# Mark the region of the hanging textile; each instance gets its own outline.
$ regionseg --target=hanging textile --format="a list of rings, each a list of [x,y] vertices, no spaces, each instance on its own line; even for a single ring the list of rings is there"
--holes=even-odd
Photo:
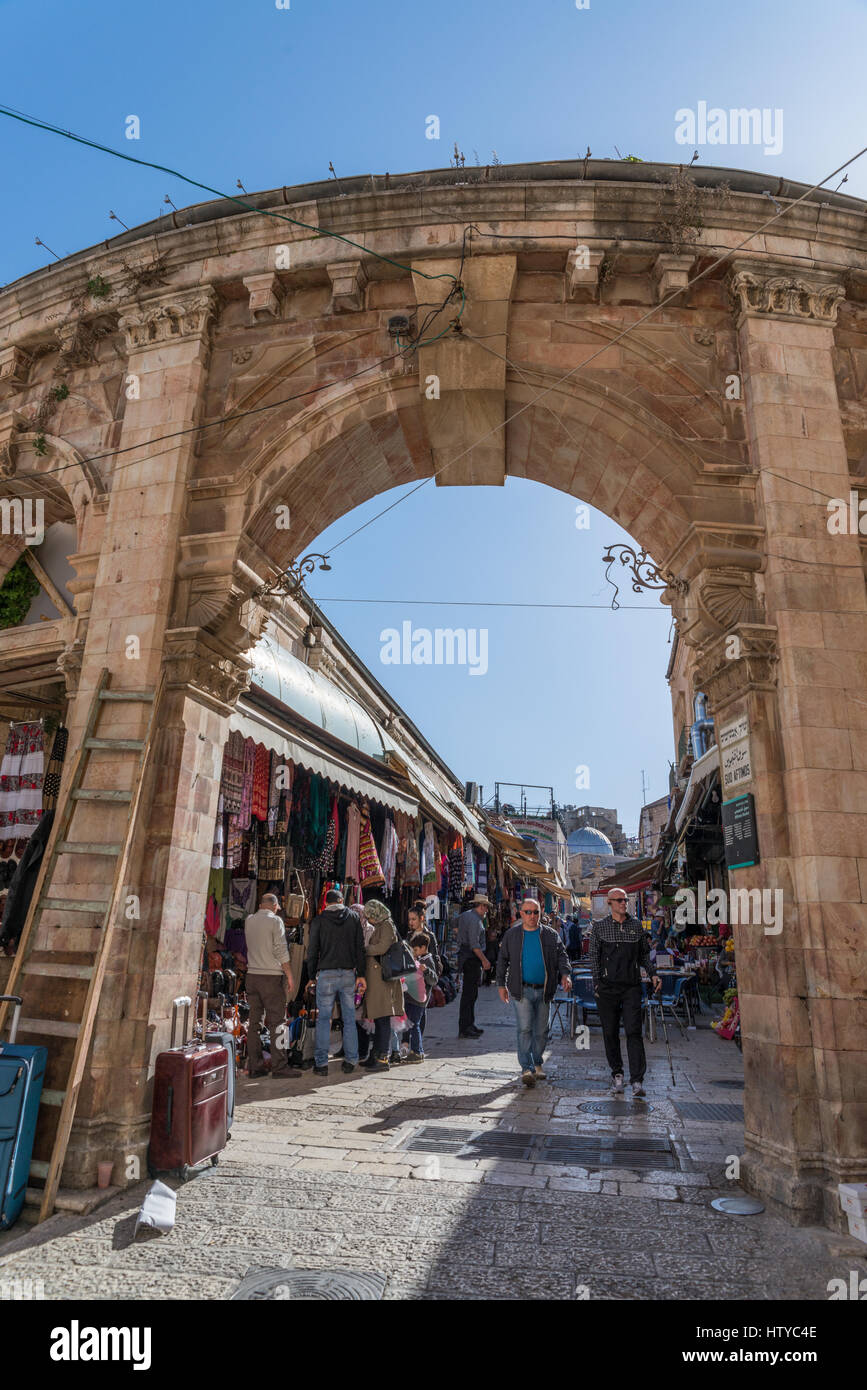
[[[276,832],[281,796],[281,781],[285,781],[285,772],[282,778],[279,771],[282,765],[282,757],[272,749],[269,759],[269,784],[267,822],[269,835],[274,836]]]
[[[476,886],[477,892],[481,895],[487,896],[488,884],[488,864],[487,857],[484,853],[480,852],[476,856]]]
[[[241,861],[243,845],[243,836],[240,826],[238,816],[228,816],[226,832],[226,851],[225,864],[227,869],[232,870],[239,868]]]
[[[68,729],[61,723],[55,732],[50,756],[44,779],[42,805],[43,811],[56,809],[57,799],[59,794],[63,765],[65,758],[68,741]]]
[[[367,889],[384,883],[384,877],[374,842],[370,819],[369,811],[366,804],[362,811],[359,838],[359,882]]]
[[[398,839],[394,824],[388,816],[385,823],[381,845],[380,857],[384,878],[386,894],[390,896],[393,892],[397,858]]]
[[[463,839],[460,834],[456,834],[452,842],[449,853],[450,885],[451,900],[460,902],[463,896],[464,874],[464,848]]]
[[[421,877],[419,851],[419,838],[420,824],[417,818],[413,818],[409,823],[407,833],[404,882],[406,886],[421,886]]]
[[[251,878],[235,878],[231,880],[229,891],[229,909],[230,915],[235,917],[251,915],[256,909],[256,881]]]
[[[42,796],[44,769],[44,738],[42,725],[39,721],[31,723],[18,723],[10,726],[6,750],[0,769],[0,840],[13,840],[23,845],[30,838],[42,814]]]
[[[468,840],[464,845],[464,887],[475,890],[475,858],[473,846]]]
[[[263,841],[259,851],[258,874],[259,882],[271,882],[282,881],[285,875],[286,861],[286,845],[282,839],[276,838]]]
[[[436,877],[435,854],[435,841],[433,824],[429,820],[424,823],[424,831],[421,852],[420,867],[421,877],[423,885],[434,885]]]
[[[360,877],[359,868],[360,829],[362,818],[360,810],[356,803],[352,802],[347,809],[346,816],[347,834],[346,849],[345,878],[358,883]]]
[[[267,820],[269,808],[270,785],[271,775],[271,754],[264,744],[260,743],[255,746],[252,796],[251,800],[251,816],[261,822]]]
[[[244,739],[240,732],[235,731],[230,734],[224,748],[221,778],[221,792],[226,813],[235,816],[240,815],[244,762]]]
[[[253,780],[255,764],[255,752],[256,746],[252,738],[244,740],[243,751],[243,763],[239,824],[241,831],[250,830],[253,789]]]
[[[259,831],[259,823],[252,819],[247,846],[246,876],[254,880],[258,877]]]
[[[218,800],[217,812],[211,858],[211,868],[216,869],[222,869],[225,863],[226,851],[224,800],[222,792]]]

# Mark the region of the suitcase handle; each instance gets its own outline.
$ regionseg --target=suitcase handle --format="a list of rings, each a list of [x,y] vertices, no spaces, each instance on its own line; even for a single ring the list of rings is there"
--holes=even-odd
[[[189,996],[180,996],[172,1001],[172,1011],[171,1032],[170,1049],[174,1049],[175,1045],[176,1026],[178,1010],[180,1006],[184,1006],[184,1018],[182,1030],[182,1047],[186,1044],[187,1027],[189,1016],[189,1011],[192,1001]]]
[[[22,996],[8,995],[0,995],[0,1004],[5,1003],[13,1003],[15,1007],[13,1013],[9,1031],[9,1045],[14,1044],[16,1039],[21,1009],[23,1002]]]

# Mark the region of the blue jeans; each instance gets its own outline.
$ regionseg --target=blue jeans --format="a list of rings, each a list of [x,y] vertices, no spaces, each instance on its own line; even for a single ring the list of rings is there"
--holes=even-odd
[[[408,1038],[410,1050],[416,1054],[423,1054],[423,1031],[426,1009],[426,1005],[413,1000],[407,996],[404,1001],[406,1014],[412,1026],[409,1031]]]
[[[519,1061],[522,1071],[531,1070],[542,1065],[543,1053],[547,1043],[549,1006],[544,1000],[544,986],[524,986],[522,998],[518,1000],[511,998],[517,1026],[517,1049]]]
[[[356,976],[354,970],[327,970],[319,972],[317,977],[316,1000],[318,1015],[315,1030],[315,1066],[326,1067],[328,1062],[331,1025],[334,1001],[339,995],[343,1022],[343,1044],[345,1060],[356,1065],[358,1061],[358,1043],[355,1025],[355,988]]]

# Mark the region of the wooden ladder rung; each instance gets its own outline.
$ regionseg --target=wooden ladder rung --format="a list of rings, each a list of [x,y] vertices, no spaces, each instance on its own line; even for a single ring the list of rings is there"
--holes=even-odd
[[[104,701],[135,701],[148,703],[154,701],[154,692],[117,689],[105,689],[99,692],[99,698]]]
[[[22,973],[50,978],[83,979],[91,979],[93,972],[93,965],[64,964],[51,962],[28,962],[23,965]]]
[[[72,791],[72,800],[87,800],[113,802],[130,802],[132,798],[132,792],[112,789],[81,789]]]
[[[110,856],[117,856],[121,853],[122,847],[121,843],[74,842],[63,840],[58,844],[57,849],[59,853],[71,853]]]
[[[52,897],[43,899],[41,906],[42,910],[50,909],[74,912],[105,913],[109,906],[110,899],[98,900],[76,900]]]
[[[73,1038],[77,1037],[80,1029],[80,1024],[57,1021],[48,1019],[26,1018],[20,1018],[18,1031],[41,1035]]]
[[[144,740],[130,739],[90,738],[85,740],[84,747],[89,750],[117,750],[140,751],[144,748]]]

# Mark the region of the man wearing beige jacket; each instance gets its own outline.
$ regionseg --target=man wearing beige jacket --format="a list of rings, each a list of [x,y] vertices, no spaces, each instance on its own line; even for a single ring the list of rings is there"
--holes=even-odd
[[[271,1045],[271,1076],[287,1078],[293,1075],[289,1068],[285,1052],[277,1051],[276,1030],[284,1022],[287,991],[294,988],[283,921],[277,914],[278,902],[274,894],[264,894],[260,901],[259,911],[246,917],[245,924],[248,964],[246,983],[247,1000],[250,1006],[248,1037],[248,1076],[253,1077],[265,1075],[260,1037],[260,1026],[264,1015],[269,1030]]]

